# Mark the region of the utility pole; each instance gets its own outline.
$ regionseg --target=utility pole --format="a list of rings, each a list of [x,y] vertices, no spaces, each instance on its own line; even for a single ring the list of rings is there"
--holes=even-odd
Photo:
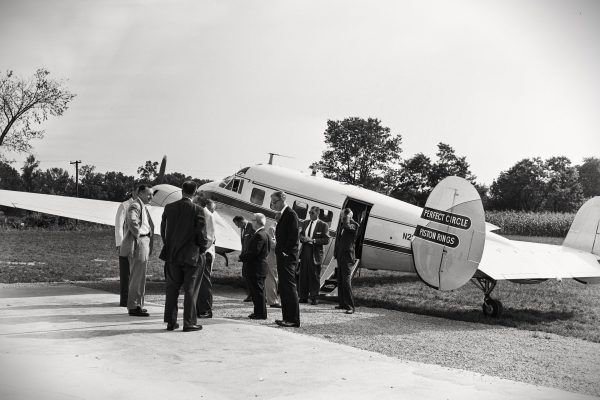
[[[76,197],[79,197],[78,187],[79,183],[78,173],[79,167],[80,162],[81,164],[81,160],[76,160],[69,163],[72,165],[74,164],[76,169]],[[78,221],[76,218],[75,222],[75,226],[78,227]]]
[[[78,190],[79,181],[78,177],[78,173],[79,165],[81,162],[81,160],[76,160],[78,161],[73,161],[69,163],[72,165],[74,164],[76,169],[76,197],[79,197]]]

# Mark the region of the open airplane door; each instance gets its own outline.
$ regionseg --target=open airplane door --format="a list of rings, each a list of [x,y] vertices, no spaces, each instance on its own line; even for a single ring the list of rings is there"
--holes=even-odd
[[[485,218],[483,206],[479,194],[472,184],[462,178],[452,176],[444,179],[436,186],[430,195],[422,212],[419,224],[416,228],[412,245],[413,258],[417,273],[424,282],[435,289],[444,290],[454,290],[466,284],[475,274],[482,256],[485,243]]]

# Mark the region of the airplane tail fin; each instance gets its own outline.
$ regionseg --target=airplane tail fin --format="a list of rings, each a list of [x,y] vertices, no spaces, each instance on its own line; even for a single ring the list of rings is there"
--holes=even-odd
[[[578,211],[567,235],[563,243],[563,247],[568,247],[592,253],[596,255],[600,256],[600,195],[588,200]]]
[[[424,282],[435,289],[444,290],[453,290],[462,286],[470,280],[477,270],[482,256],[485,243],[486,228],[484,211],[480,196],[474,186],[463,178],[452,176],[444,179],[435,187],[430,195],[422,212],[419,224],[416,228],[412,244],[413,258],[417,273]]]

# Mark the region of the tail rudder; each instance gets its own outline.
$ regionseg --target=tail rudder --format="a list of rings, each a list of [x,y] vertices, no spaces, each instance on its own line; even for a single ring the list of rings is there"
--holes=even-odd
[[[563,243],[563,246],[572,248],[592,253],[596,255],[600,256],[600,196],[596,196],[588,200],[578,211],[572,223],[569,231]]]

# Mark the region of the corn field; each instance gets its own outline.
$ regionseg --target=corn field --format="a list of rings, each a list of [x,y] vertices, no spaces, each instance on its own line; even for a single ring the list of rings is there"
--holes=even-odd
[[[501,228],[499,233],[509,235],[536,236],[565,237],[575,216],[575,213],[529,212],[501,211],[486,211],[486,221]]]

